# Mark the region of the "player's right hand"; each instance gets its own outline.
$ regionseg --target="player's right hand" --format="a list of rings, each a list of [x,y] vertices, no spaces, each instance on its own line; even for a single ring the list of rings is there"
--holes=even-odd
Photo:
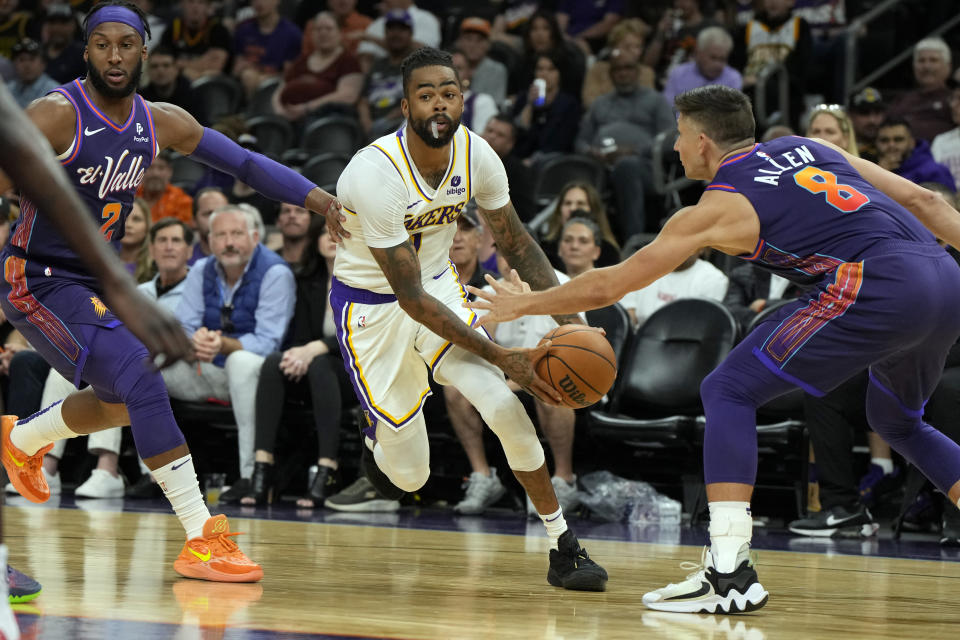
[[[342,212],[338,201],[334,199],[323,213],[326,220],[326,229],[330,236],[331,240],[338,244],[342,244],[344,238],[348,238],[352,235],[343,228],[342,223],[346,220],[346,216]]]
[[[550,341],[544,341],[536,347],[531,349],[519,348],[506,349],[503,356],[497,364],[506,374],[509,379],[517,383],[526,391],[546,404],[552,406],[564,406],[559,392],[536,374],[535,365],[547,352],[551,344]]]

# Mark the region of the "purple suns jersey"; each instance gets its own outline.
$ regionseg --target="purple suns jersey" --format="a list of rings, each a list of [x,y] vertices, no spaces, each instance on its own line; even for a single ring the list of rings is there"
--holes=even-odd
[[[889,241],[935,244],[934,236],[910,212],[864,179],[839,152],[807,138],[788,136],[760,144],[723,162],[708,189],[740,193],[751,202],[760,220],[760,239],[752,255],[742,257],[791,280],[811,283],[835,271],[842,263],[859,261],[875,244],[882,243],[889,248]]]
[[[117,125],[98,110],[78,79],[55,89],[71,102],[76,112],[74,141],[70,148],[58,158],[101,232],[105,240],[117,246],[124,232],[124,224],[145,171],[155,156],[157,147],[152,116],[146,103],[139,95],[135,95],[131,112],[124,123]],[[13,229],[6,253],[25,259],[35,269],[42,269],[45,276],[52,274],[76,278],[92,283],[93,279],[66,240],[44,217],[32,202],[23,197],[20,216]]]

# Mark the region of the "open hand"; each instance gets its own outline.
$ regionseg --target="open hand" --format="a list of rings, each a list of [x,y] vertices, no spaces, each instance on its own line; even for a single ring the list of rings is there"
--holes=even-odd
[[[326,229],[330,236],[331,240],[338,244],[342,244],[344,238],[348,238],[352,235],[343,228],[342,223],[347,219],[341,210],[341,205],[337,199],[333,199],[323,213],[326,220]]]
[[[476,296],[476,300],[464,302],[464,306],[476,310],[485,310],[487,314],[479,318],[478,326],[493,323],[505,322],[526,315],[519,310],[520,302],[524,295],[531,292],[530,285],[521,280],[515,269],[511,269],[510,273],[506,279],[499,281],[488,274],[484,277],[494,290],[493,292],[479,289],[468,285],[467,290]]]

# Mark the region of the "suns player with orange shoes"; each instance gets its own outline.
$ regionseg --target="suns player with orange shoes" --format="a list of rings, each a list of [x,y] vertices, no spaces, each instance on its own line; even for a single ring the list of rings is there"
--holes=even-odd
[[[46,223],[51,213],[28,198],[22,202],[21,215],[2,254],[3,280],[0,284],[0,303],[7,317],[56,370],[77,385],[85,381],[90,387],[21,420],[6,415],[2,422],[2,461],[15,488],[30,501],[44,502],[50,493],[40,465],[54,441],[130,423],[137,448],[186,530],[187,540],[173,568],[186,577],[225,582],[250,582],[262,579],[263,570],[237,547],[225,516],[211,516],[200,492],[190,452],[172,414],[163,378],[152,367],[148,348],[120,321],[130,319],[120,308],[113,312],[100,300],[109,290],[90,272],[64,232]],[[202,127],[192,116],[175,105],[147,102],[136,93],[150,29],[141,10],[129,2],[110,0],[97,4],[84,20],[86,75],[31,103],[26,113],[49,142],[85,205],[84,209],[100,228],[101,241],[118,242],[144,171],[163,148],[171,148],[240,179],[268,197],[322,211],[337,204],[334,198],[290,169],[240,147],[216,131]]]

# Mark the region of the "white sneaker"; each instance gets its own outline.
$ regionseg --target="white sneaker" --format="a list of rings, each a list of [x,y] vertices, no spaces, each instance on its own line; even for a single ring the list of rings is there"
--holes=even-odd
[[[561,509],[565,515],[580,506],[581,502],[578,493],[576,485],[576,475],[573,483],[569,483],[562,478],[555,476],[551,478],[551,483],[554,487],[554,491]],[[539,513],[527,494],[526,499],[527,517],[533,519],[539,518]]]
[[[86,498],[122,498],[124,494],[124,485],[123,480],[120,476],[115,477],[108,471],[101,469],[94,469],[88,479],[76,489],[75,496]]]
[[[50,475],[46,468],[42,468],[43,473],[49,487],[51,496],[60,495],[62,490],[61,479],[58,473]],[[7,483],[5,490],[6,494],[19,495],[18,491],[13,487],[12,483]]]
[[[454,510],[458,513],[466,515],[476,515],[481,514],[489,507],[496,503],[504,494],[506,490],[497,476],[496,469],[491,466],[489,477],[477,472],[472,472],[464,485],[466,490],[464,498],[458,504],[454,506]]]
[[[712,555],[708,547],[704,547],[700,564],[681,562],[681,568],[692,571],[684,581],[644,594],[643,603],[650,609],[683,613],[737,613],[753,611],[766,605],[769,595],[759,582],[755,568],[755,556],[745,543],[737,556],[737,567],[733,572],[726,574],[718,572],[714,567]]]

